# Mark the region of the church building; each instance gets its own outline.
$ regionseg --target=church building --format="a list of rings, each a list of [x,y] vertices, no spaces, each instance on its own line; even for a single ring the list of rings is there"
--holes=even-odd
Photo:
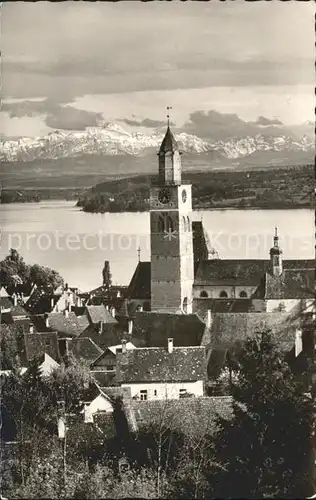
[[[151,262],[139,262],[129,285],[121,314],[130,317],[138,311],[149,311],[160,314],[190,315],[195,314],[204,321],[208,312],[289,312],[312,304],[314,297],[315,260],[284,260],[276,230],[270,254],[266,259],[220,259],[212,247],[201,221],[193,221],[192,200],[192,185],[182,180],[181,153],[169,124],[158,154],[159,171],[157,178],[151,185],[150,196]]]

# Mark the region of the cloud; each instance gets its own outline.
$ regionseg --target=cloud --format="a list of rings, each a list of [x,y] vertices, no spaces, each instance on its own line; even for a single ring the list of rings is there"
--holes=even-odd
[[[282,133],[290,134],[289,129],[279,127],[283,125],[278,119],[273,119],[271,120],[260,115],[256,121],[244,121],[236,114],[220,113],[214,110],[210,111],[196,111],[190,114],[189,121],[184,125],[183,130],[186,132],[205,138],[216,140],[224,140],[229,138],[260,134],[262,133],[262,125],[265,125],[265,134],[274,135],[278,135]]]
[[[261,116],[259,116],[255,122],[252,122],[256,125],[260,126],[279,125],[283,125],[283,123],[278,119],[269,119],[265,117]]]
[[[124,119],[123,121],[127,124],[133,126],[140,127],[153,128],[157,128],[161,127],[166,126],[166,121],[163,121],[155,120],[148,118],[146,118],[142,120],[128,119]],[[170,125],[175,126],[174,122],[170,122]]]
[[[76,130],[83,130],[87,127],[92,126],[97,126],[102,118],[102,114],[90,111],[82,110],[76,108],[68,105],[63,106],[62,104],[51,99],[47,99],[40,101],[28,100],[20,102],[4,102],[2,106],[2,111],[7,112],[12,119],[17,118],[28,117],[45,116],[44,120],[47,126],[53,129]]]

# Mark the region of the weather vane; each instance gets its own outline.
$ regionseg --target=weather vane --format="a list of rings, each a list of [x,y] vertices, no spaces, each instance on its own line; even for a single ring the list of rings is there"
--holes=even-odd
[[[172,108],[171,106],[167,106],[167,123],[169,128],[170,120],[170,116],[169,111],[173,109]]]

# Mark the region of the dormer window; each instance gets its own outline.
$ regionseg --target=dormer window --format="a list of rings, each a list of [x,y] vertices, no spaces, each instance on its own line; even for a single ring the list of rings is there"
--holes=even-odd
[[[221,291],[219,295],[220,298],[228,298],[228,295],[226,291]]]
[[[242,298],[247,298],[247,292],[243,290],[243,291],[240,292],[239,297]]]
[[[200,298],[208,298],[208,293],[205,291],[201,291],[200,296]]]

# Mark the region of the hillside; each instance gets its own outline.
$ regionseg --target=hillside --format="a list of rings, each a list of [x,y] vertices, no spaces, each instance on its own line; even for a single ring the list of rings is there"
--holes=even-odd
[[[312,165],[284,168],[259,169],[248,171],[215,171],[211,173],[201,172],[188,172],[183,175],[183,180],[193,183],[193,208],[261,208],[265,209],[280,208],[307,208],[312,207],[313,199],[313,178],[314,174]],[[149,187],[152,176],[148,175],[143,175],[101,183],[85,193],[78,201],[78,205],[88,212],[98,212],[143,211],[149,209]]]

